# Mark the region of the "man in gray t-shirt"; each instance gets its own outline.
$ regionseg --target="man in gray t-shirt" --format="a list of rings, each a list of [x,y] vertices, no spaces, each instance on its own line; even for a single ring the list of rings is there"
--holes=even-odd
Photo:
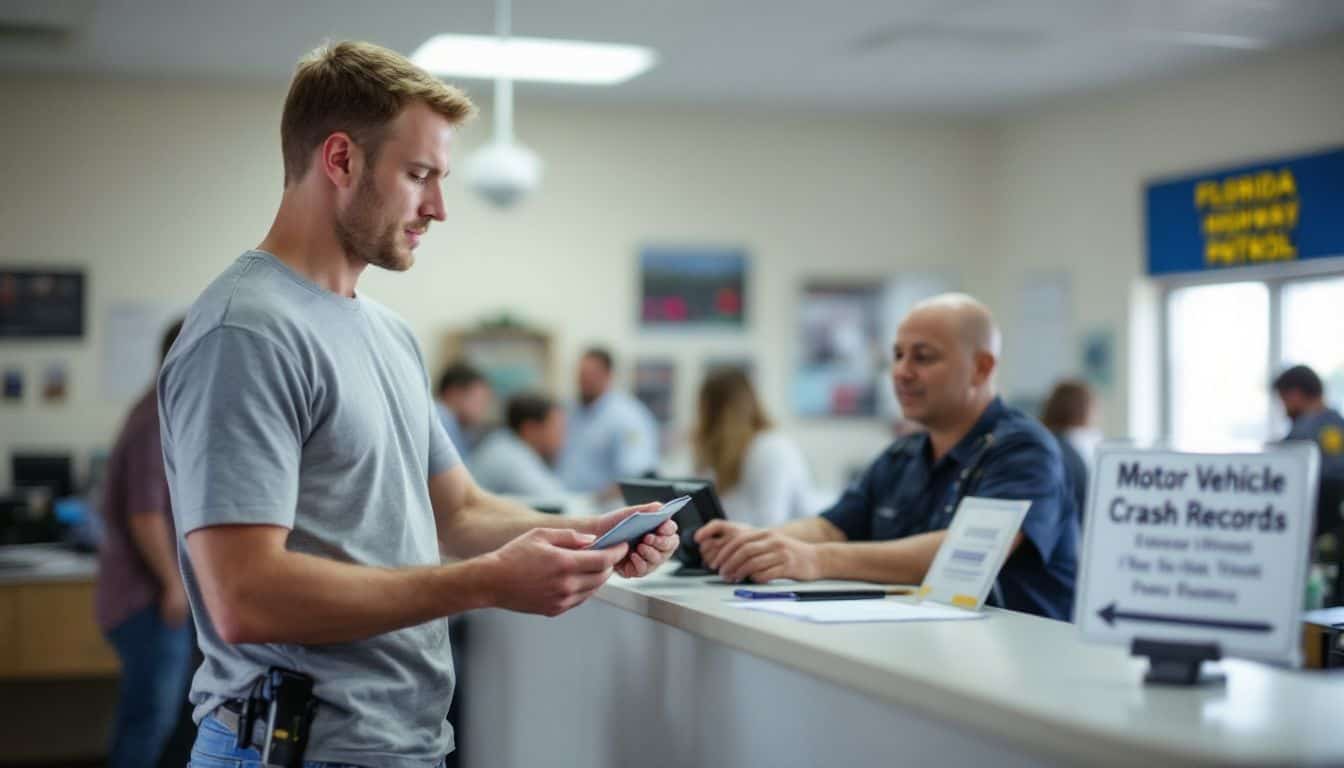
[[[355,289],[368,264],[399,271],[410,268],[420,234],[445,215],[439,184],[447,173],[451,132],[474,111],[467,98],[386,49],[357,42],[319,49],[299,65],[281,120],[286,187],[273,227],[258,249],[245,253],[208,286],[194,305],[158,379],[161,433],[184,578],[205,661],[193,680],[191,698],[200,727],[192,759],[257,760],[257,752],[234,745],[240,701],[268,667],[283,667],[312,676],[318,707],[307,752],[308,761],[401,768],[438,765],[454,745],[445,718],[455,684],[445,617],[487,605],[554,616],[586,600],[613,572],[636,577],[661,564],[678,545],[674,525],[668,523],[633,546],[592,552],[583,548],[633,511],[623,510],[595,518],[556,518],[535,513],[480,490],[435,416],[426,370],[414,335],[402,320]],[[440,565],[441,552],[462,560]]]

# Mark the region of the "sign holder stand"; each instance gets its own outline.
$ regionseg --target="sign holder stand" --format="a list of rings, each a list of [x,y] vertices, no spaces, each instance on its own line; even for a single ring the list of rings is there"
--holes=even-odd
[[[1219,661],[1222,656],[1220,645],[1216,643],[1190,643],[1148,639],[1135,637],[1131,645],[1131,655],[1149,657],[1149,669],[1143,681],[1148,684],[1191,686],[1224,683],[1226,678],[1220,674],[1203,674],[1201,670],[1204,661]]]

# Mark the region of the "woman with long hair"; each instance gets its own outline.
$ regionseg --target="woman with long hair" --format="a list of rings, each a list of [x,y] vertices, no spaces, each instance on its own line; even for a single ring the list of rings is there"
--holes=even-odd
[[[740,369],[724,368],[710,373],[703,382],[699,395],[698,420],[692,438],[694,458],[698,471],[712,474],[728,519],[760,527],[767,527],[808,515],[809,475],[801,451],[790,438],[776,430],[760,402],[749,379]]]

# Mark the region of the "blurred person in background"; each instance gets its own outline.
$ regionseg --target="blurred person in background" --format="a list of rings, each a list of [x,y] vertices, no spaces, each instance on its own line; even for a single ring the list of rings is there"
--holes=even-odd
[[[1096,446],[1100,441],[1100,430],[1096,427],[1097,417],[1096,398],[1087,382],[1075,379],[1065,379],[1056,383],[1042,407],[1041,422],[1055,437],[1059,445],[1067,482],[1069,483],[1081,524],[1086,505],[1090,469],[1095,459]]]
[[[793,440],[775,428],[761,404],[748,377],[740,369],[724,368],[708,374],[699,391],[698,421],[692,436],[693,450],[697,471],[709,473],[714,478],[727,519],[759,527],[768,527],[806,516],[810,485],[808,471],[801,451]]]
[[[1273,388],[1292,426],[1284,440],[1298,440],[1314,442],[1319,448],[1321,460],[1319,490],[1315,531],[1317,535],[1335,530],[1340,524],[1341,505],[1344,501],[1344,417],[1336,410],[1327,406],[1322,380],[1313,369],[1304,365],[1297,365],[1286,369],[1273,381]]]
[[[156,389],[151,386],[133,406],[121,429],[108,460],[101,508],[104,530],[99,549],[99,567],[95,595],[95,618],[121,660],[121,680],[108,766],[112,768],[153,765],[164,748],[177,723],[187,693],[193,643],[188,600],[178,568],[176,538],[161,447]],[[179,319],[165,332],[160,345],[160,364],[183,326]]]
[[[1285,370],[1274,380],[1273,387],[1286,415],[1291,422],[1291,428],[1285,439],[1292,440],[1304,440],[1316,442],[1322,452],[1323,472],[1326,466],[1339,470],[1344,470],[1344,417],[1336,410],[1326,405],[1322,380],[1313,369],[1304,365],[1296,365]]]
[[[487,490],[498,493],[534,497],[562,497],[567,493],[564,485],[552,468],[565,442],[565,412],[559,405],[546,396],[526,393],[511,397],[506,406],[506,428],[496,430],[482,440],[473,458],[472,473],[478,484]]]
[[[631,394],[617,390],[613,385],[614,362],[610,352],[602,347],[592,347],[585,351],[579,361],[577,381],[579,400],[570,410],[565,444],[560,463],[561,477],[570,490],[581,493],[594,493],[605,499],[619,498],[618,480],[647,476],[659,465],[657,421],[646,406]]]
[[[448,366],[440,376],[436,397],[436,407],[439,418],[454,445],[462,456],[467,457],[482,437],[481,432],[493,401],[493,394],[489,383],[480,371],[466,362],[458,361]]]

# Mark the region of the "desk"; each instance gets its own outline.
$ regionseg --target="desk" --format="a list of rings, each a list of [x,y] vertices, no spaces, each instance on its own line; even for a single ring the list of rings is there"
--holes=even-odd
[[[474,766],[829,766],[910,764],[1025,766],[1047,764],[1186,765],[1344,764],[1344,678],[1232,660],[1222,663],[1226,685],[1199,689],[1154,688],[1140,683],[1146,663],[1121,648],[1083,644],[1072,625],[994,609],[980,621],[821,626],[732,607],[726,603],[732,587],[666,576],[667,568],[645,580],[613,579],[587,604],[555,620],[491,610],[474,613],[462,674],[468,694],[461,743],[466,764]]]
[[[0,546],[0,763],[34,761],[53,765],[105,756],[116,700],[119,664],[113,649],[108,645],[94,620],[93,594],[98,562],[95,555],[75,552],[58,545]]]

